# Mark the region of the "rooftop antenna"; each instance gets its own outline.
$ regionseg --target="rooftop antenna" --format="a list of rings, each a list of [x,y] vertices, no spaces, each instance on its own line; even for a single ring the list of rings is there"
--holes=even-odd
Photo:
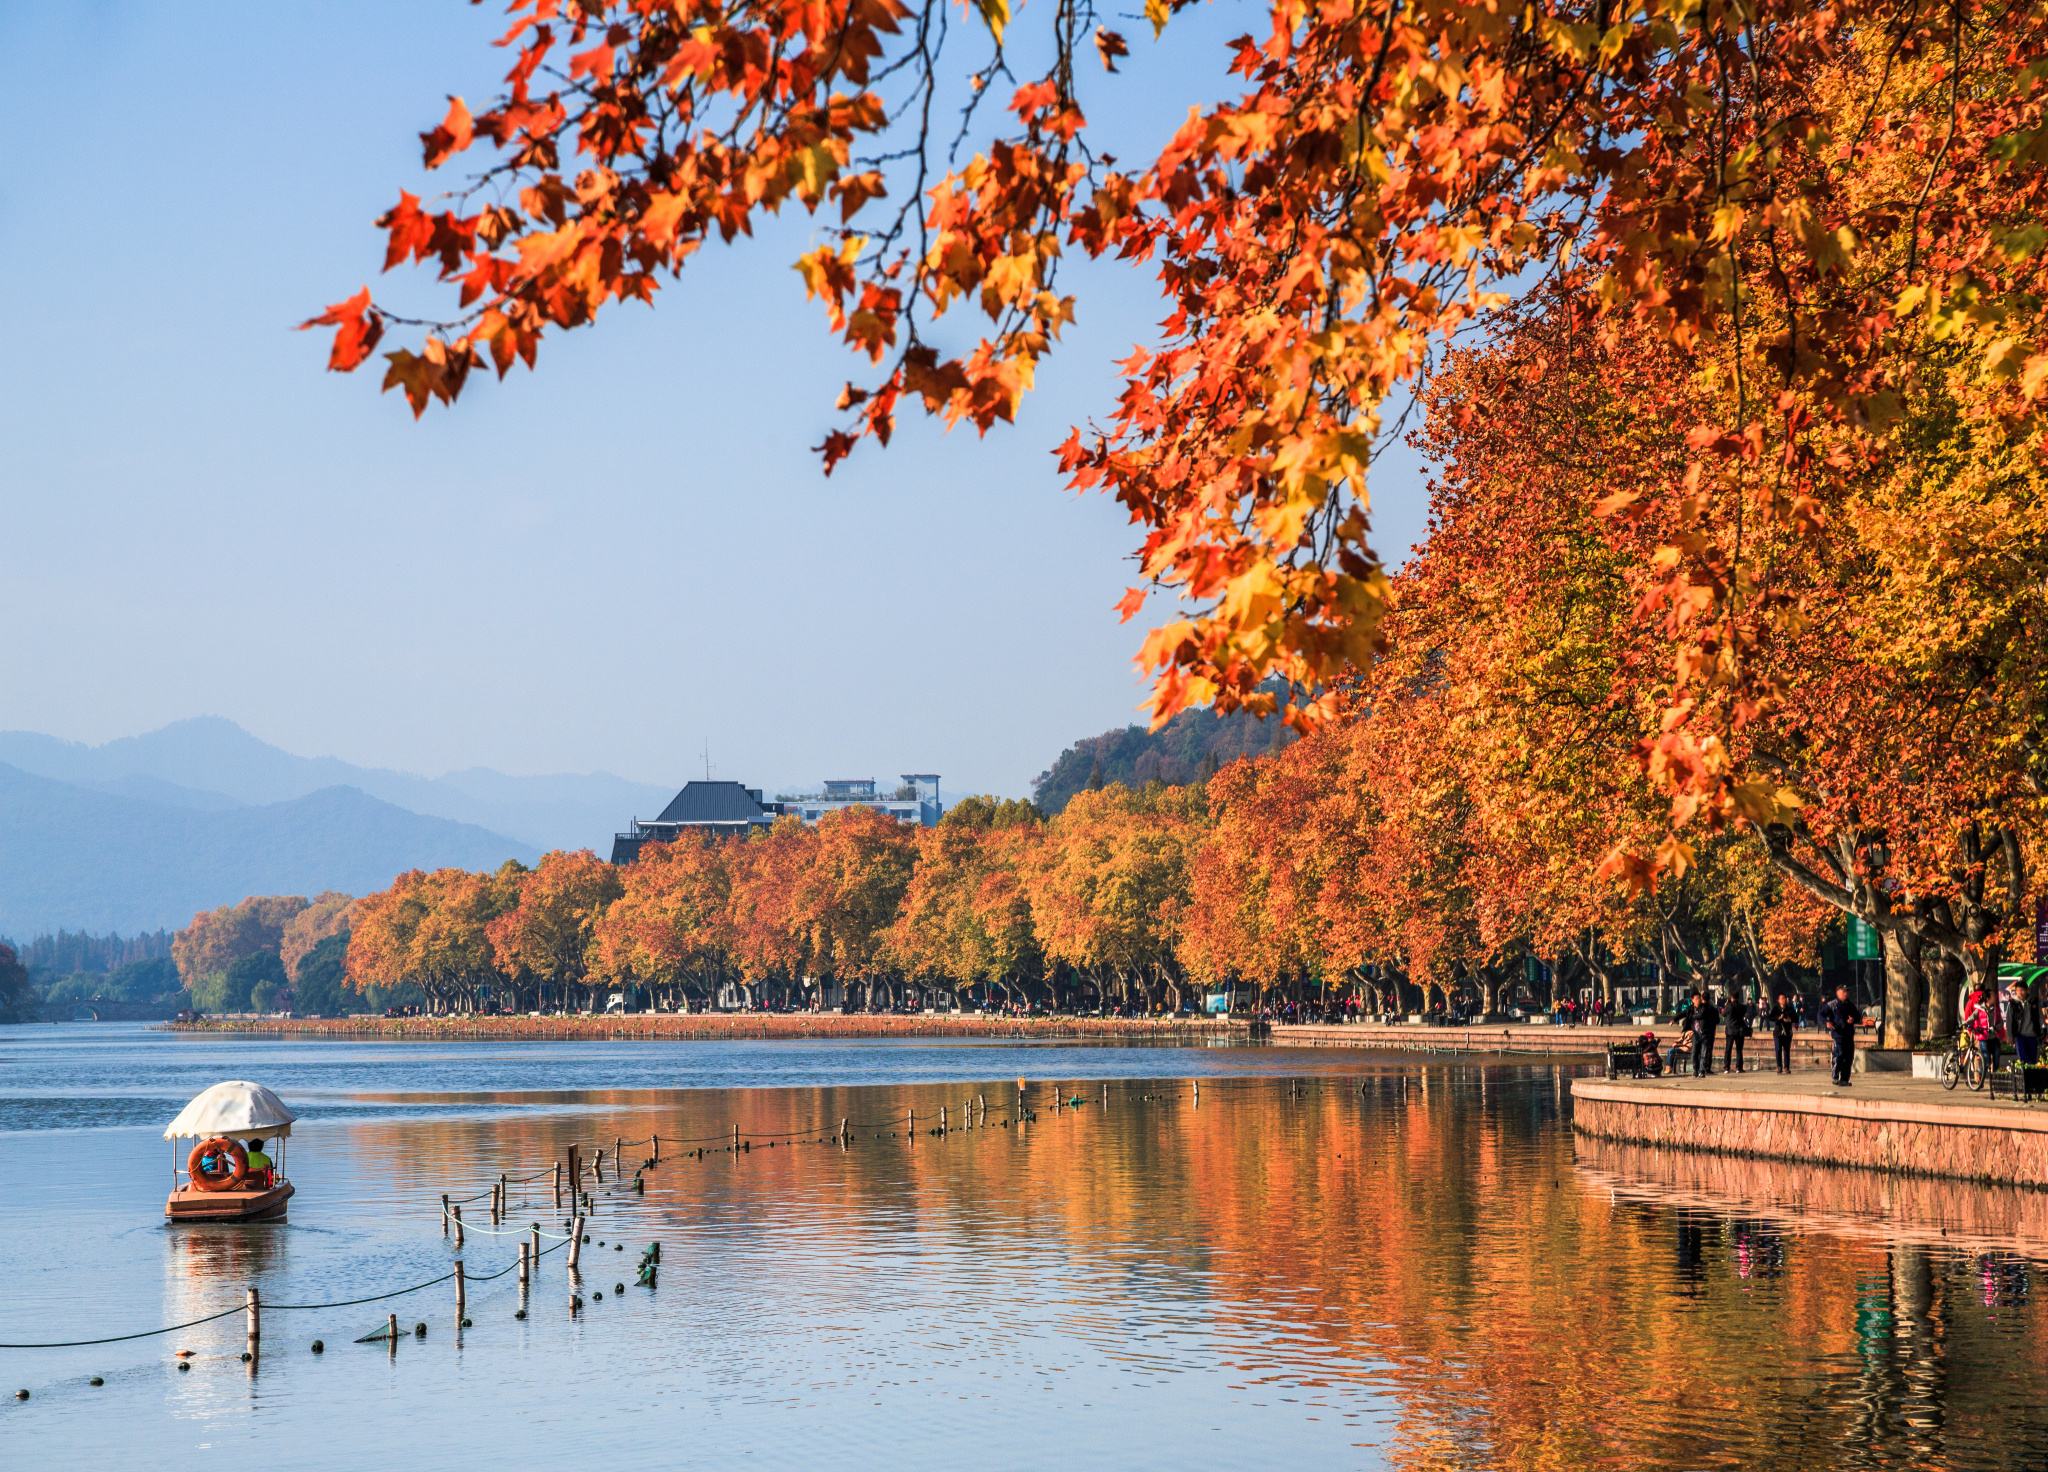
[[[705,773],[705,779],[707,782],[711,780],[711,767],[708,750],[708,738],[703,746],[703,757]]]

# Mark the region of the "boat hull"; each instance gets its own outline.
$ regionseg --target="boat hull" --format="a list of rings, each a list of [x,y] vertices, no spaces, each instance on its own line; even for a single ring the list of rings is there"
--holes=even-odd
[[[187,1187],[174,1190],[167,1199],[166,1218],[173,1223],[266,1221],[284,1219],[288,1201],[294,1193],[292,1183],[285,1181],[268,1188],[256,1190],[201,1191]]]

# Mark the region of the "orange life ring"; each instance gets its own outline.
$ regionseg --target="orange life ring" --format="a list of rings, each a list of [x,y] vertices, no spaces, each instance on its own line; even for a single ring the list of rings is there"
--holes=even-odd
[[[227,1137],[215,1137],[196,1144],[188,1157],[188,1175],[192,1188],[204,1191],[222,1191],[236,1188],[245,1181],[248,1171],[247,1151],[243,1145]],[[231,1168],[225,1172],[203,1170],[203,1162],[210,1153],[217,1160],[224,1155],[231,1163]]]

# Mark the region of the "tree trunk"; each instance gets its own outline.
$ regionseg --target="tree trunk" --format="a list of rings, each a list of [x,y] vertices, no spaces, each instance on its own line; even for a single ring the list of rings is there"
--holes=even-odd
[[[1923,980],[1921,966],[1921,941],[1910,930],[1899,929],[1881,933],[1885,981],[1884,1019],[1878,1045],[1890,1049],[1910,1048],[1919,1042],[1922,1036],[1920,1002]]]

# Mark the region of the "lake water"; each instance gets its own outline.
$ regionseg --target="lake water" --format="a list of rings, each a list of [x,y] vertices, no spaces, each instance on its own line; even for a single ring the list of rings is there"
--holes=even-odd
[[[0,1351],[0,1420],[0,1466],[516,1467],[1109,1468],[2040,1467],[2048,1456],[2048,1323],[2030,1293],[2048,1248],[2043,1196],[1921,1184],[1897,1198],[1883,1179],[1782,1167],[1760,1175],[1574,1146],[1565,1069],[1315,1052],[958,1043],[357,1044],[189,1039],[111,1025],[0,1030],[0,1341],[83,1339],[173,1324],[237,1305],[252,1282],[270,1305],[361,1298],[448,1272],[438,1199],[547,1166],[571,1140],[758,1134],[755,1150],[698,1157],[669,1142],[642,1195],[605,1195],[591,1224],[577,1313],[562,1251],[545,1258],[522,1321],[514,1276],[471,1288],[472,1328],[456,1336],[451,1284],[378,1305],[265,1313],[262,1358],[244,1366],[240,1315],[164,1337],[78,1349]],[[228,1076],[268,1082],[302,1114],[287,1153],[298,1194],[285,1225],[167,1229],[159,1220],[172,1157],[161,1127],[193,1092]],[[471,1232],[463,1256],[473,1276],[515,1261],[515,1239]],[[511,1222],[560,1229],[543,1180],[516,1195]],[[358,1345],[392,1308],[426,1340]],[[663,1246],[658,1289],[634,1288],[631,1264],[649,1241]],[[1021,1077],[1031,1080],[1036,1121],[1004,1129]],[[905,1110],[932,1124],[946,1106],[953,1132],[905,1137]],[[863,1121],[846,1149],[799,1132]],[[959,1128],[977,1093],[990,1105],[986,1127]]]

